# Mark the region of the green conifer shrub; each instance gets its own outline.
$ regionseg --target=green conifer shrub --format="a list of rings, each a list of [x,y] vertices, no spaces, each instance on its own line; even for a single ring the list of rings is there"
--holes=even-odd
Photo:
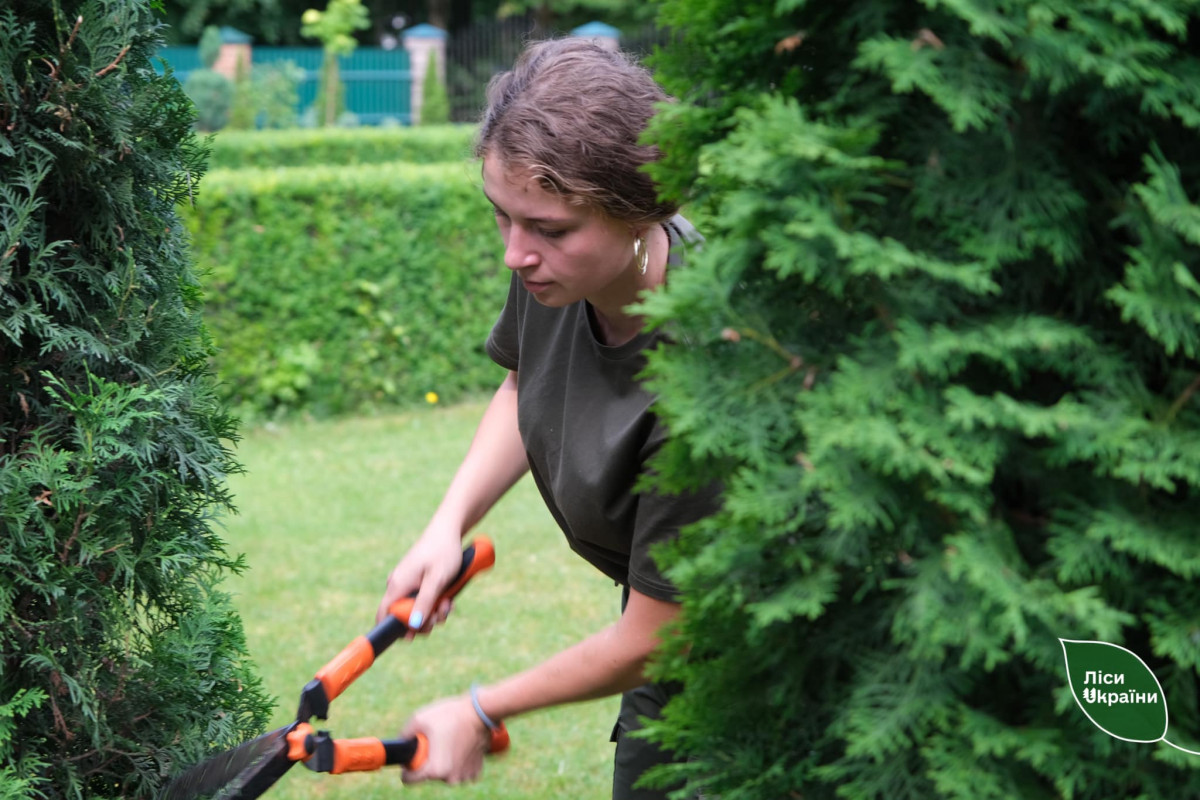
[[[147,0],[11,0],[0,15],[0,531],[0,796],[50,798],[149,797],[171,771],[211,750],[230,746],[261,727],[270,709],[248,662],[240,622],[218,586],[222,576],[241,567],[212,529],[212,515],[231,503],[223,479],[236,465],[229,449],[235,423],[215,400],[208,339],[200,323],[198,287],[176,205],[194,197],[205,154],[192,135],[193,109],[174,78],[156,76],[151,61],[161,33]]]
[[[445,125],[449,120],[449,101],[445,85],[438,75],[436,52],[430,51],[427,66],[422,85],[423,91],[423,100],[419,115],[419,125]]]
[[[669,155],[655,173],[672,194],[690,200],[709,242],[645,307],[684,344],[653,356],[649,373],[675,437],[659,459],[662,486],[680,487],[720,477],[728,487],[722,512],[688,531],[664,557],[685,597],[681,635],[663,653],[657,670],[686,686],[653,733],[686,758],[666,773],[723,800],[813,798],[1141,798],[1200,797],[1200,757],[1157,743],[1122,742],[1092,725],[1071,697],[1059,638],[1119,642],[1153,668],[1170,706],[1168,741],[1200,752],[1197,672],[1200,656],[1200,184],[1200,14],[1194,2],[900,1],[819,3],[802,0],[666,0],[660,20],[680,32],[654,63],[679,103],[661,113],[652,136]]]

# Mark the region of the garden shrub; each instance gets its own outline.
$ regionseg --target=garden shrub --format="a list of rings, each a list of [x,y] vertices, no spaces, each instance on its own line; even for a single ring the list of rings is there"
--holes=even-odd
[[[444,162],[460,163],[471,154],[475,128],[467,125],[445,125],[426,127],[385,127],[329,128],[269,131],[222,131],[211,140],[211,169],[290,167],[381,164],[400,161],[421,164]]]
[[[661,657],[657,675],[684,683],[653,734],[684,757],[667,772],[722,800],[1152,798],[1200,796],[1200,618],[1200,155],[1200,61],[1194,41],[1200,22],[1195,2],[894,1],[837,3],[774,0],[666,0],[660,21],[682,32],[656,58],[660,76],[680,101],[657,118],[653,138],[670,154],[655,174],[669,191],[706,207],[708,245],[646,308],[690,347],[665,348],[651,359],[652,384],[674,435],[659,462],[664,489],[724,479],[724,510],[685,533],[665,559],[683,594],[682,634]],[[1120,643],[1144,659],[1160,682],[1170,709],[1167,743],[1122,741],[1094,727],[1071,696],[1060,638]]]
[[[197,69],[188,76],[185,88],[197,111],[197,130],[211,132],[224,128],[229,121],[234,100],[235,90],[234,84],[225,76],[210,69]]]
[[[480,190],[477,167],[461,162],[426,166],[399,164],[293,169],[214,171],[206,177],[198,205],[189,215],[197,261],[205,270],[206,318],[219,350],[216,361],[224,395],[247,416],[301,410],[326,415],[418,401],[431,391],[451,400],[495,387],[501,378],[482,345],[504,301],[508,275],[502,264],[501,241],[490,219],[491,209]]]
[[[196,106],[196,126],[200,131],[212,132],[224,128],[229,121],[235,98],[235,84],[226,76],[213,69],[219,55],[221,43],[219,29],[215,26],[207,26],[198,46],[203,67],[192,71],[184,84],[184,91]]]
[[[259,731],[271,709],[247,660],[241,623],[217,584],[240,565],[213,530],[213,516],[231,504],[224,478],[237,467],[229,448],[237,429],[216,398],[208,361],[212,348],[201,323],[198,286],[175,204],[188,200],[203,170],[204,153],[192,135],[193,108],[174,79],[157,76],[151,64],[161,31],[147,0],[10,0],[0,12],[0,447],[0,795],[49,799],[151,797],[169,773],[211,751],[226,748]]]
[[[293,129],[299,124],[299,116],[296,110],[299,102],[298,86],[305,73],[290,60],[252,66],[248,79],[239,81],[236,86],[234,108],[230,118],[237,117],[246,121],[245,130],[266,129]]]

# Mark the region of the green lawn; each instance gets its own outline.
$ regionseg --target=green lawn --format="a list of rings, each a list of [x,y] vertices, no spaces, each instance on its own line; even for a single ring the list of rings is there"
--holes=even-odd
[[[484,406],[476,403],[449,408],[431,407],[387,417],[289,425],[247,431],[236,452],[247,473],[230,479],[240,514],[224,520],[230,551],[245,553],[249,570],[226,583],[245,625],[249,648],[269,691],[277,700],[274,727],[292,720],[301,687],[345,644],[371,627],[388,572],[422,530],[469,443]],[[533,664],[614,620],[619,610],[619,590],[570,551],[527,477],[497,507],[479,528],[496,542],[497,563],[460,594],[449,622],[421,640],[397,643],[334,704],[326,726],[338,737],[394,736],[412,710],[446,694],[463,692],[473,680],[490,681]],[[372,774],[321,775],[294,767],[267,796],[273,800],[296,798],[386,798],[403,791],[436,798],[607,798],[610,791],[612,745],[608,741],[618,702],[613,699],[535,713],[511,722],[512,750],[502,757],[490,759],[480,783],[456,787],[429,784],[405,789],[395,768]]]

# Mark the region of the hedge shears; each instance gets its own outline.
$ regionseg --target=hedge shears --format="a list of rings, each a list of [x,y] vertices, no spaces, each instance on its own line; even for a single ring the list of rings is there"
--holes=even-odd
[[[368,633],[355,639],[315,674],[302,691],[295,721],[198,764],[171,780],[160,794],[158,800],[251,800],[260,796],[298,762],[317,772],[339,773],[376,770],[390,764],[416,770],[427,760],[429,745],[423,733],[409,738],[385,740],[376,738],[334,739],[328,731],[317,730],[310,724],[311,718],[327,719],[331,702],[345,691],[390,645],[406,635],[416,594],[393,602],[386,617]],[[480,536],[464,551],[460,570],[438,601],[453,599],[472,577],[494,565],[495,553],[490,539]],[[496,754],[509,746],[509,735],[502,723],[492,733],[489,751]]]

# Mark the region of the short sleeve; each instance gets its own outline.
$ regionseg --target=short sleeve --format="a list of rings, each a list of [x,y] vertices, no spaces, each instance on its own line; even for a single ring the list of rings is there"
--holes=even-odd
[[[508,295],[504,308],[492,329],[485,344],[485,349],[490,358],[499,365],[511,371],[518,371],[520,348],[521,287],[515,274],[513,274]]]
[[[715,482],[701,489],[677,494],[662,494],[652,491],[639,494],[629,560],[628,583],[632,588],[652,598],[672,602],[678,602],[678,590],[661,572],[652,556],[655,545],[675,539],[682,528],[699,521],[719,510],[723,489],[721,482]],[[660,422],[656,427],[656,438],[660,445],[663,428]],[[657,450],[658,446],[654,445],[651,450]]]
[[[647,494],[640,497],[630,556],[628,583],[632,588],[652,598],[673,602],[678,602],[678,591],[659,569],[652,555],[653,548],[660,543],[673,540],[682,528],[708,516],[719,509],[720,487],[714,485],[700,491],[674,495]]]

